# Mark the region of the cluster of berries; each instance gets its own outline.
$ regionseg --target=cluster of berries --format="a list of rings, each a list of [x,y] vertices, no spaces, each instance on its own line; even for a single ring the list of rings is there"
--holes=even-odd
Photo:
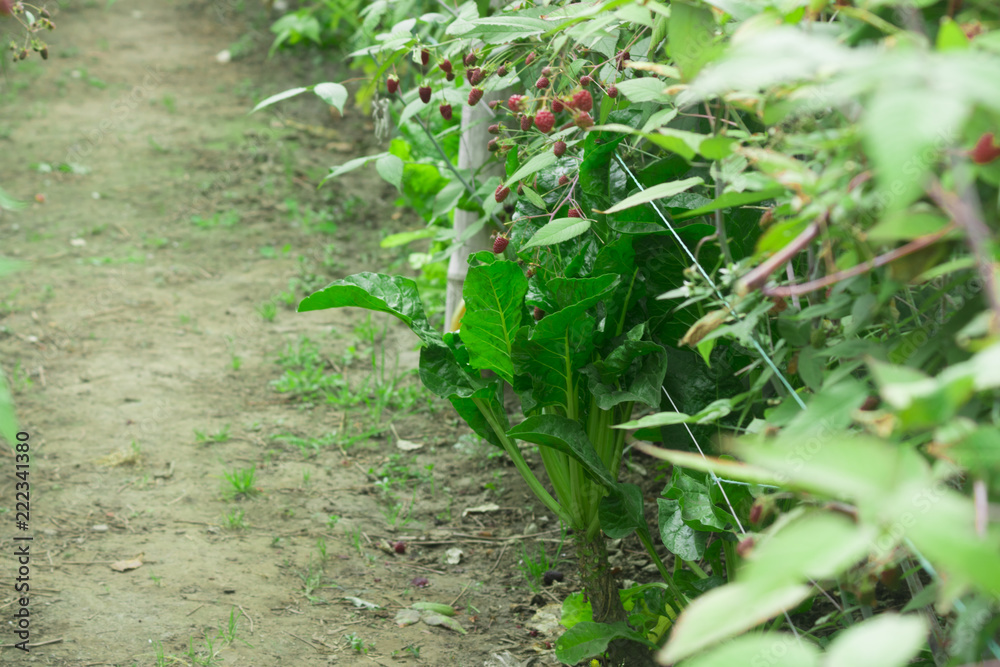
[[[31,8],[39,14],[36,16],[27,10],[23,3],[15,0],[0,0],[0,15],[13,16],[22,26],[26,33],[24,43],[20,46],[11,39],[9,46],[14,62],[27,59],[29,52],[29,45],[32,51],[39,53],[45,61],[48,57],[48,48],[44,42],[33,35],[44,30],[51,31],[55,29],[55,24],[51,19],[51,14],[44,8]]]

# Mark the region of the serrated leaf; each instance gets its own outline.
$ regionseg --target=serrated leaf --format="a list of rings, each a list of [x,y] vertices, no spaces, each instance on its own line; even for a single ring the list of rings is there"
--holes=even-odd
[[[600,213],[610,214],[659,199],[676,195],[704,182],[699,176],[682,180],[658,184],[625,199],[605,211],[600,211]]]
[[[313,88],[313,92],[325,102],[337,109],[342,115],[344,106],[348,98],[348,91],[343,85],[331,82],[316,84]]]
[[[567,218],[559,218],[551,221],[537,231],[519,250],[523,250],[533,247],[539,247],[557,244],[576,237],[584,233],[590,229],[592,222],[588,219],[571,217]]]
[[[536,173],[541,170],[554,164],[559,159],[550,150],[536,155],[523,165],[521,165],[513,175],[509,177],[505,183],[505,187],[510,187],[518,181]]]

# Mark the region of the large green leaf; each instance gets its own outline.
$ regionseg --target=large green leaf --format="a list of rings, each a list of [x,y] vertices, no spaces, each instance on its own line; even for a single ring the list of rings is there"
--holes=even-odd
[[[606,410],[623,402],[641,402],[654,408],[659,406],[661,389],[667,368],[667,356],[663,347],[651,341],[626,339],[603,360],[598,360],[580,370],[589,379],[589,388],[599,407]]]
[[[616,492],[602,498],[599,507],[599,518],[602,531],[611,539],[620,539],[626,537],[636,530],[643,531],[648,531],[644,515],[642,491],[636,484],[622,483],[615,486]]]
[[[924,647],[926,643],[927,626],[923,619],[917,615],[901,616],[891,613],[885,613],[857,625],[853,626],[838,634],[828,648],[824,662],[824,667],[902,667],[910,663]]]
[[[771,667],[819,667],[819,652],[812,643],[789,633],[768,632],[760,634],[747,634],[680,663],[679,667],[734,667],[738,665],[753,664],[747,662],[748,656],[760,657],[760,665]]]
[[[404,322],[427,345],[443,345],[441,335],[428,322],[414,281],[408,278],[366,272],[353,275],[335,282],[303,299],[298,308],[298,312],[303,312],[342,307],[359,307],[379,312],[389,313]]]
[[[703,557],[709,536],[708,532],[698,531],[687,524],[684,520],[679,501],[666,498],[657,498],[659,535],[665,547],[679,558],[688,561],[698,561]]]
[[[507,432],[509,436],[539,445],[553,448],[570,456],[579,462],[590,476],[608,489],[615,489],[617,483],[599,456],[579,421],[560,416],[549,414],[530,416]]]
[[[475,368],[492,370],[509,383],[513,383],[514,366],[512,356],[514,337],[521,325],[524,297],[527,290],[527,280],[517,263],[509,261],[495,261],[491,263],[470,267],[463,289],[466,310],[462,325],[462,338],[470,353],[470,363]]]
[[[521,246],[520,250],[525,250],[532,247],[539,247],[558,244],[576,237],[584,233],[590,229],[591,221],[587,219],[571,217],[554,219],[536,232],[527,243]]]
[[[576,371],[586,363],[594,348],[594,336],[595,318],[587,312],[588,306],[574,305],[554,313],[548,314],[531,329],[524,327],[517,332],[513,352],[514,372],[525,379],[516,385],[529,392],[532,402],[538,406],[562,406],[568,409],[571,397],[575,396],[577,380]]]
[[[609,214],[653,201],[659,199],[676,195],[704,182],[700,177],[693,177],[684,180],[664,183],[648,188],[619,202],[602,213]]]
[[[578,623],[561,635],[555,642],[556,657],[565,664],[572,665],[591,657],[603,654],[612,640],[622,638],[645,644],[655,649],[655,645],[650,642],[641,634],[633,630],[624,622],[619,622],[612,624],[589,622]]]
[[[668,642],[657,657],[664,664],[672,664],[728,638],[750,629],[799,604],[811,594],[814,588],[810,585],[789,585],[779,588],[762,587],[742,582],[735,582],[714,589],[696,598],[677,619]]]
[[[675,0],[671,4],[671,14],[668,29],[668,46],[670,54],[680,70],[684,81],[691,81],[705,64],[715,59],[722,49],[716,38],[716,25],[711,9],[703,4],[685,0]]]

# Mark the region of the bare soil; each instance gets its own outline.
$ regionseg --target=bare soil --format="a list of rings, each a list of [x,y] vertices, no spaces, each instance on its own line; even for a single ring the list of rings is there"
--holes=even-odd
[[[342,118],[311,95],[288,102],[276,114],[247,114],[256,98],[290,87],[351,76],[327,56],[303,52],[266,59],[269,38],[264,10],[251,1],[239,12],[233,2],[123,0],[61,3],[46,63],[34,59],[5,70],[0,87],[0,185],[30,207],[0,216],[0,255],[24,260],[20,272],[0,279],[0,357],[31,445],[31,652],[17,651],[9,616],[16,607],[11,541],[5,537],[0,572],[0,664],[95,665],[549,665],[554,634],[529,631],[534,612],[578,589],[570,557],[563,564],[567,580],[533,594],[519,566],[523,548],[555,555],[561,537],[555,521],[541,514],[516,473],[470,435],[448,406],[422,392],[415,376],[416,340],[396,323],[348,310],[296,314],[297,298],[338,278],[363,270],[407,271],[406,250],[379,248],[385,234],[421,226],[416,216],[392,207],[396,192],[366,169],[316,190],[328,167],[381,149],[369,118],[352,105]],[[421,623],[401,628],[393,622],[397,611],[419,601],[453,604],[466,634]],[[274,382],[310,366],[333,380],[326,392],[279,392]],[[14,531],[14,477],[0,475],[0,517],[6,537]],[[240,493],[227,477],[253,468],[255,476]],[[4,448],[0,463],[13,473],[13,456]],[[229,47],[233,61],[220,63],[215,55]],[[447,562],[449,548],[462,550],[458,562]]]

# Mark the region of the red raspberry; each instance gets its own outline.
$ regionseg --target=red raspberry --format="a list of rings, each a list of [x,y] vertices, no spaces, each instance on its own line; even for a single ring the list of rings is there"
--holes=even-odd
[[[425,49],[421,51],[421,59],[422,65],[426,67],[429,63],[430,58],[430,54],[428,50]]]
[[[585,75],[580,78],[580,85],[583,87],[589,86],[592,82],[593,78],[589,75]]]
[[[528,66],[535,60],[536,56],[534,52],[533,52],[529,54],[528,55],[525,60],[525,66]]]
[[[581,90],[573,95],[571,106],[575,107],[581,111],[588,112],[593,108],[593,99],[591,93],[586,90]]]
[[[389,94],[394,94],[398,91],[399,87],[399,80],[394,77],[389,77],[386,81],[387,90]]]
[[[628,51],[620,51],[615,57],[617,68],[620,72],[624,67],[626,61],[631,59],[630,52]]]
[[[507,197],[510,193],[510,187],[504,187],[503,182],[495,189],[495,199],[497,203],[502,203]]]
[[[501,235],[496,237],[494,241],[493,248],[493,252],[496,254],[502,254],[508,245],[509,240],[505,235]]]
[[[469,106],[475,106],[479,102],[483,95],[483,90],[479,88],[474,88],[470,90],[468,98],[468,102]]]
[[[615,85],[610,85],[607,90],[607,95],[612,98],[617,98],[619,91]]]
[[[488,141],[487,147],[489,152],[495,152],[499,150],[499,146],[497,140],[498,139],[492,139]]]
[[[568,217],[577,218],[584,218],[582,211],[578,208],[571,208],[568,213]]]
[[[520,95],[512,95],[508,100],[508,108],[512,111],[517,112],[523,110],[523,104],[524,96]]]
[[[421,86],[418,91],[420,99],[424,104],[429,103],[431,97],[432,89],[428,86]]]
[[[552,102],[551,107],[553,113],[558,113],[564,110],[564,104],[562,100],[558,99],[554,99]]]
[[[995,135],[992,133],[985,133],[978,141],[975,147],[969,153],[970,158],[977,164],[987,164],[995,160],[1000,157],[1000,147],[995,142]]]
[[[443,59],[439,64],[439,68],[447,74],[453,71],[452,63],[447,59]]]
[[[541,76],[546,77],[550,76],[551,74],[551,68],[547,66],[541,70]]]
[[[546,313],[542,309],[537,306],[535,306],[533,310],[533,318],[537,321],[539,321],[545,317]]]
[[[550,84],[550,80],[546,77],[542,76],[537,80],[535,85],[537,89],[541,90],[547,88]]]
[[[500,125],[498,124],[493,124],[488,127],[488,133],[493,135],[497,135],[500,134]]]
[[[575,118],[575,122],[578,127],[585,129],[593,126],[594,122],[592,118],[589,113],[584,112],[580,114]]]
[[[507,67],[506,63],[502,65],[501,65],[499,69],[497,71],[497,76],[502,77],[506,76],[507,72]]]
[[[561,157],[566,152],[567,148],[567,144],[561,140],[554,143],[553,148],[553,152],[556,157]]]
[[[539,111],[534,120],[536,127],[543,133],[547,133],[551,131],[554,125],[555,119],[554,115],[550,111],[542,109],[544,110]]]
[[[559,178],[558,182],[559,186],[563,186],[569,183],[569,178],[565,175],[561,175]]]
[[[532,125],[533,119],[530,115],[525,114],[520,117],[520,126],[522,131],[528,131]]]
[[[452,106],[449,104],[440,104],[439,109],[441,116],[446,120],[451,120],[453,116],[452,110]]]
[[[470,67],[475,65],[477,59],[475,53],[469,53],[464,57],[463,62],[466,67]]]
[[[478,85],[482,81],[484,77],[483,70],[477,67],[468,69],[466,73],[466,77],[470,84],[474,86]]]

